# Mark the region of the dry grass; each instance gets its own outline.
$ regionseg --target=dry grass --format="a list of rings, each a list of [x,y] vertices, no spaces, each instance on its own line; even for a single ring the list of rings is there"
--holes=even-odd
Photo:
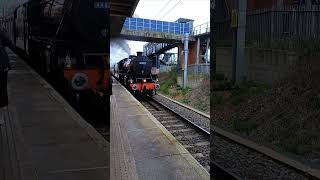
[[[279,147],[287,151],[300,155],[309,160],[315,159],[319,159],[320,155],[320,83],[320,72],[305,70],[295,74],[271,88],[260,92],[253,96],[248,96],[244,97],[244,101],[242,101],[235,106],[226,103],[229,109],[228,114],[221,113],[214,122],[217,125],[222,124],[250,138],[260,142]]]
[[[199,110],[209,114],[210,112],[210,77],[201,77],[201,81],[197,87],[193,88],[187,88],[183,89],[183,88],[177,85],[177,74],[174,72],[171,72],[167,73],[163,73],[159,75],[159,81],[161,85],[161,87],[160,92],[180,102]]]

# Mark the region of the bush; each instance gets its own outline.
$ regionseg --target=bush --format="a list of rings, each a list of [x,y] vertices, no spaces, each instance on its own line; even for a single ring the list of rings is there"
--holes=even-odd
[[[159,76],[161,86],[160,87],[160,92],[162,92],[166,94],[169,94],[169,90],[172,86],[177,84],[177,73],[176,69],[173,69],[169,72],[163,73],[162,72]]]

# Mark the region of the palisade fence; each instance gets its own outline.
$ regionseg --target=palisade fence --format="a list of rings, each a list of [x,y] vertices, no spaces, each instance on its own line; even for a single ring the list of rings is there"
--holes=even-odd
[[[267,9],[251,11],[247,13],[246,26],[246,41],[251,42],[259,42],[276,40],[320,40],[320,10],[303,10],[301,9],[297,10],[290,8],[291,9],[279,10],[273,10]],[[232,41],[231,19],[225,19],[227,20],[217,21],[214,23],[216,30],[216,34],[215,38],[219,41],[226,41],[224,42]]]
[[[194,64],[188,65],[188,74],[210,74],[210,64],[208,63],[204,63],[206,64]]]
[[[192,64],[188,65],[187,73],[191,75],[192,74],[210,74],[210,63],[206,63],[202,64]],[[180,68],[178,71],[179,74],[182,74],[183,72],[182,68],[181,70]]]
[[[161,65],[160,68],[160,73],[166,72],[170,72],[172,69],[177,67],[177,65]]]

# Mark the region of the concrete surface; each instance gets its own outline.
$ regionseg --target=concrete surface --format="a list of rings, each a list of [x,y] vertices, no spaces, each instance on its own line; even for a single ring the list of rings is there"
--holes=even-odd
[[[167,180],[172,180],[177,179],[181,180],[186,179],[191,180],[210,179],[209,174],[205,170],[192,156],[146,109],[122,86],[114,79],[113,88],[114,95],[111,96],[111,171],[110,169],[111,179],[156,180],[160,179]]]

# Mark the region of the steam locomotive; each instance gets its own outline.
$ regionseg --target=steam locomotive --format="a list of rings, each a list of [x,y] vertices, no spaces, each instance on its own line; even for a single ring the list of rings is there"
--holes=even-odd
[[[26,56],[30,65],[44,77],[61,86],[68,97],[76,97],[76,100],[83,96],[92,95],[102,98],[109,98],[108,94],[110,74],[108,44],[109,39],[108,28],[108,10],[107,0],[30,0],[25,3],[16,7],[13,11],[4,16],[1,23],[5,26],[19,52]]]
[[[147,57],[142,55],[142,52],[137,52],[137,56],[132,55],[127,58],[121,60],[115,65],[113,70],[114,74],[118,79],[130,92],[136,96],[144,96],[146,95],[151,96],[155,94],[158,89],[160,89],[160,85],[158,82],[157,75],[159,72],[157,68],[153,66],[152,60]]]

